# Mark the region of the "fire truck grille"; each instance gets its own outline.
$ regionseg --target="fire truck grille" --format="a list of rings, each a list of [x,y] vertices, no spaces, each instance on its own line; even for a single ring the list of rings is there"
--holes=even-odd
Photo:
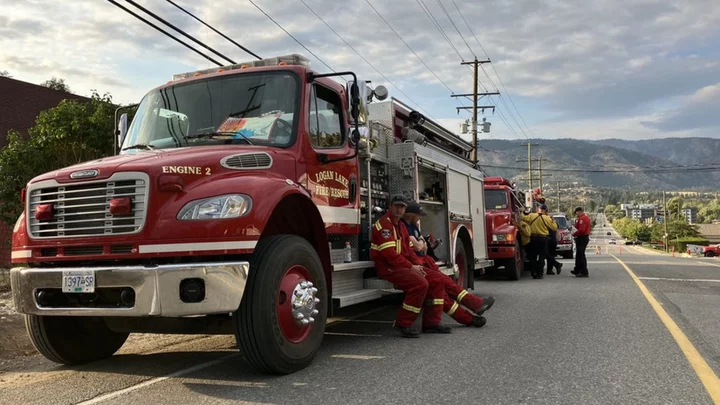
[[[45,238],[74,237],[130,234],[139,232],[143,227],[147,211],[148,180],[142,179],[130,179],[120,174],[114,176],[108,181],[99,181],[67,185],[56,185],[31,189],[29,193],[29,203],[28,222],[30,233],[33,238]],[[130,213],[126,215],[113,215],[110,211],[110,201],[115,198],[130,198],[131,204]],[[46,220],[38,220],[35,215],[36,207],[53,204],[53,216]]]

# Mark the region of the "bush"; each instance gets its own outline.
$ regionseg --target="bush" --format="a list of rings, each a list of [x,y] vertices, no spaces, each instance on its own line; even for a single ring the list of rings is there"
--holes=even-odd
[[[687,245],[689,244],[705,246],[709,246],[709,242],[707,239],[700,237],[686,237],[684,238],[680,238],[676,240],[670,240],[668,244],[668,249],[672,250],[674,246],[676,252],[685,252],[687,249]]]

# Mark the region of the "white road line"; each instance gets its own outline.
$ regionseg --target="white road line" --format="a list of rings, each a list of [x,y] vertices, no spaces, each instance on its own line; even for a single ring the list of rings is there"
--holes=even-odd
[[[219,364],[225,361],[239,356],[240,354],[236,353],[211,361],[199,364],[195,366],[183,369],[177,371],[162,377],[158,377],[126,388],[124,389],[112,392],[81,402],[75,404],[77,405],[87,405],[96,404],[125,394],[169,379],[178,377],[197,371]]]
[[[709,263],[703,262],[695,262],[703,265],[715,266],[716,267],[720,267],[720,264]]]
[[[676,281],[697,282],[715,282],[720,283],[720,280],[714,279],[693,279],[671,278],[667,278],[645,277],[639,277],[637,278],[642,280],[663,281]]]
[[[386,357],[384,356],[373,356],[361,355],[341,354],[334,354],[336,355],[331,355],[332,358],[342,358],[349,359],[364,360],[381,359]]]

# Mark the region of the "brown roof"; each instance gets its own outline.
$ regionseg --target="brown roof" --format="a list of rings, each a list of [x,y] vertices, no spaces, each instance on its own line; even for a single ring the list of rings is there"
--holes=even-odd
[[[698,224],[697,226],[700,233],[712,243],[716,242],[720,242],[720,224]]]
[[[12,129],[19,131],[22,135],[27,135],[27,131],[34,125],[36,118],[41,111],[55,107],[64,99],[89,100],[88,98],[13,79],[5,77],[0,77],[0,148],[6,145],[7,132]]]

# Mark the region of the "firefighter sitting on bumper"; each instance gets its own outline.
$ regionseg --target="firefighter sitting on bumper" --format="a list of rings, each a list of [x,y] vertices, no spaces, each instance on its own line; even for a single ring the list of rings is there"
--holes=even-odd
[[[422,260],[425,271],[429,274],[434,274],[442,280],[444,288],[443,311],[459,323],[470,326],[483,327],[487,320],[481,315],[492,306],[495,300],[492,296],[480,298],[457,286],[451,278],[441,272],[432,256],[427,254],[428,244],[421,235],[419,228],[419,218],[426,215],[419,203],[410,200],[406,209],[402,222],[407,230],[410,244],[417,256]],[[477,315],[473,314],[460,306],[465,306]]]
[[[371,257],[374,262],[378,277],[392,283],[399,289],[405,292],[404,302],[398,313],[394,326],[403,337],[419,337],[418,332],[411,327],[421,310],[421,306],[425,303],[425,308],[423,312],[422,331],[432,333],[451,333],[451,328],[440,324],[441,320],[444,291],[442,279],[431,273],[427,274],[423,268],[421,260],[410,250],[408,236],[405,227],[400,224],[400,220],[404,214],[407,204],[405,197],[399,195],[392,197],[390,211],[379,219],[373,226],[371,241]]]

